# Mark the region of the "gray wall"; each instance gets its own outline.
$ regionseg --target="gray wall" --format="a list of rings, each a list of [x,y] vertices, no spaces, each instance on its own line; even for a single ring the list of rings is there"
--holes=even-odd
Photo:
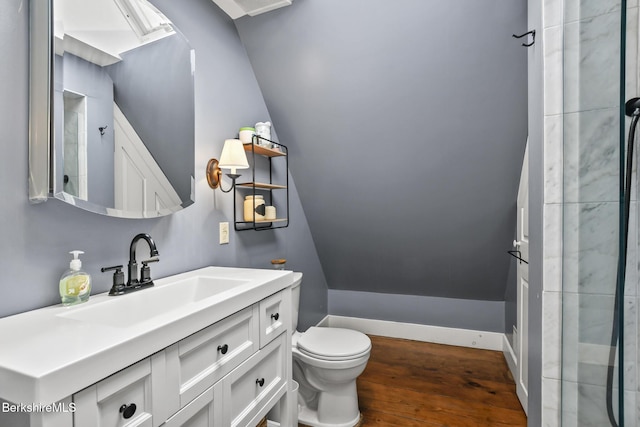
[[[152,267],[152,275],[161,277],[209,265],[259,267],[271,268],[269,261],[277,257],[287,258],[289,267],[305,273],[301,302],[301,329],[321,321],[327,310],[327,287],[295,185],[291,189],[291,224],[289,228],[272,232],[231,233],[229,245],[218,246],[218,222],[233,220],[232,197],[209,189],[204,173],[208,158],[220,155],[224,139],[235,135],[240,126],[269,118],[252,70],[232,22],[208,0],[160,0],[153,2],[184,31],[197,53],[195,125],[196,204],[169,217],[147,220],[130,220],[105,217],[78,209],[56,200],[37,205],[28,204],[27,169],[28,148],[28,4],[21,0],[0,1],[0,55],[9,59],[0,70],[0,140],[3,146],[0,161],[0,193],[3,199],[0,209],[0,270],[5,272],[1,281],[0,317],[58,303],[58,279],[69,264],[71,249],[85,250],[83,266],[94,278],[94,293],[107,291],[111,281],[110,274],[100,274],[99,267],[127,262],[129,244],[135,233],[148,232],[153,236],[158,246],[161,261]]]
[[[501,301],[470,300],[410,295],[386,294],[358,291],[328,289],[328,300],[329,312],[333,315],[370,319],[381,319],[394,322],[413,323],[463,329],[503,333],[505,326],[505,303]]]
[[[510,35],[526,29],[526,1],[486,0],[407,0],[400,2],[377,0],[298,0],[291,6],[253,18],[244,17],[235,21],[279,135],[290,143],[292,168],[330,289],[384,293],[473,300],[504,301],[511,260],[506,251],[510,249],[516,220],[515,202],[527,133],[527,51]],[[436,320],[436,325],[448,322],[447,317]],[[353,312],[360,310],[354,300]]]
[[[113,79],[115,101],[143,141],[183,202],[190,200],[194,153],[192,146],[188,142],[194,140],[194,108],[192,100],[194,95],[193,78],[191,67],[191,48],[181,33],[173,35],[125,53],[121,55],[124,60],[106,68]]]

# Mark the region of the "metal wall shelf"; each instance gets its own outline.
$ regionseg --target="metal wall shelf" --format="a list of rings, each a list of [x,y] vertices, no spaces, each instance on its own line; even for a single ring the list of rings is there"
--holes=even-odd
[[[251,182],[236,183],[234,194],[234,227],[236,231],[252,230],[261,231],[288,227],[289,223],[288,150],[286,146],[277,142],[254,136],[251,143],[244,144],[244,150],[251,154],[249,158],[251,174]],[[265,205],[274,205],[274,191],[285,193],[285,201],[279,200],[276,206],[277,212],[285,217],[268,220],[244,221],[243,208],[238,206],[237,196],[244,201],[244,196],[268,193],[265,197]],[[256,179],[256,170],[260,161],[266,161],[268,168],[268,182],[262,182]],[[279,172],[284,172],[284,182],[274,183],[274,158],[278,168],[284,167],[284,170],[278,169]],[[240,209],[240,215],[237,214]]]

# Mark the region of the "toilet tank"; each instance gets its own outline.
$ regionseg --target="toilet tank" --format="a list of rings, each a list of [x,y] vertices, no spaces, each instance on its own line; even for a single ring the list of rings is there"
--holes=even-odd
[[[299,311],[300,291],[300,287],[303,274],[300,272],[293,272],[292,297],[292,333],[297,330],[298,318]]]

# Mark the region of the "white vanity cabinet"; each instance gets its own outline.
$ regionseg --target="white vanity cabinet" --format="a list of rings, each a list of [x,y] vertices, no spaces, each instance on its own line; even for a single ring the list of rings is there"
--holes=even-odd
[[[287,385],[291,378],[291,365],[290,332],[286,326],[291,324],[290,289],[285,289],[165,349],[167,363],[166,376],[169,394],[168,405],[171,409],[188,405],[179,411],[176,417],[191,405],[191,400],[207,387],[211,387],[212,407],[220,406],[222,410],[212,414],[213,424],[188,423],[171,425],[182,426],[255,426],[278,401],[286,395]]]
[[[170,417],[161,427],[179,427],[256,426],[269,409],[285,395],[287,382],[287,375],[286,350],[288,340],[285,332],[264,348],[258,351],[223,378],[187,404],[175,414]]]
[[[33,363],[34,373],[21,379],[8,372],[19,372],[18,367],[22,360],[43,360],[26,354],[0,356],[0,401],[15,402],[54,402],[55,410],[16,414],[0,413],[0,426],[19,425],[44,427],[255,427],[278,402],[281,409],[280,425],[289,426],[289,390],[292,383],[291,350],[291,273],[245,269],[208,268],[179,275],[169,283],[179,286],[187,277],[222,276],[222,286],[239,286],[230,293],[167,314],[160,326],[150,322],[123,327],[119,322],[113,326],[99,323],[112,321],[107,316],[91,318],[80,309],[100,310],[126,301],[126,297],[95,297],[86,305],[70,309],[58,307],[25,314],[23,318],[0,319],[0,332],[13,330],[27,320],[40,327],[48,322],[76,338],[66,344],[69,348],[47,354],[54,357],[56,370]],[[46,344],[35,340],[24,343],[17,332],[10,348],[29,347],[32,354],[46,355]],[[160,298],[149,293],[163,291],[161,285],[146,291],[145,301]],[[245,275],[245,282],[237,280],[235,275]],[[68,320],[81,315],[88,320]],[[103,332],[104,336],[94,338],[96,331]],[[217,283],[203,281],[202,287]],[[53,335],[44,332],[39,337]],[[254,279],[264,276],[269,280]]]
[[[271,407],[286,394],[289,375],[287,362],[290,358],[290,336],[285,325],[290,325],[290,290],[284,289],[189,336],[153,355],[73,395],[76,410],[73,427],[184,427],[255,426]]]

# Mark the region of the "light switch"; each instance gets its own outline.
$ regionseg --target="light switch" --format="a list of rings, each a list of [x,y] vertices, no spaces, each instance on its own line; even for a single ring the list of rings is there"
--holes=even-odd
[[[229,223],[227,222],[222,222],[220,223],[219,224],[219,244],[228,244],[229,242]]]

